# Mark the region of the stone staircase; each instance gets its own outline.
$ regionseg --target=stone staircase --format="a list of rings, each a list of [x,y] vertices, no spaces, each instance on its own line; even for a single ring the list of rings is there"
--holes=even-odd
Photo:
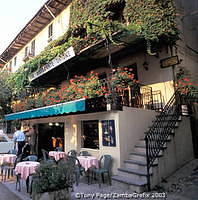
[[[145,141],[142,137],[137,143],[134,148],[133,152],[129,153],[129,156],[127,160],[124,160],[123,167],[119,168],[118,169],[118,175],[112,177],[112,181],[113,185],[116,185],[122,188],[140,193],[147,190],[147,165],[146,150],[146,146]],[[150,176],[152,181],[153,181],[152,185],[157,183],[153,177],[155,174],[156,169],[158,166],[159,159],[158,158],[163,157],[163,154],[167,147],[167,143],[171,141],[171,137],[175,136],[174,135],[175,129],[179,126],[178,122],[181,121],[181,116],[178,117],[173,120],[176,120],[175,126],[170,132],[170,134],[166,141],[166,142],[160,152],[159,151],[158,157],[155,161],[150,169]],[[164,129],[168,126],[169,120],[173,118],[173,115],[167,115],[164,119],[163,118],[164,122],[162,127],[157,127],[160,132],[156,135],[155,139],[159,141],[161,133],[162,133]],[[158,117],[159,116],[156,116],[156,121]]]

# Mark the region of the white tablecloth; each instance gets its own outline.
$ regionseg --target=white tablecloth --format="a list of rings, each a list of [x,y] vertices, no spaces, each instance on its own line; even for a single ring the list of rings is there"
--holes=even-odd
[[[41,165],[40,164],[39,162],[31,161],[23,161],[25,162],[20,162],[16,165],[15,170],[16,174],[21,174],[21,178],[25,180],[27,179],[29,175],[35,173],[36,169],[37,168]]]
[[[99,166],[99,162],[97,158],[93,156],[79,156],[77,157],[80,163],[85,169],[86,172],[90,167],[96,166],[94,167],[98,168]]]
[[[67,154],[65,152],[57,151],[50,151],[49,154],[50,156],[54,157],[56,161],[60,160],[61,158],[65,158]]]

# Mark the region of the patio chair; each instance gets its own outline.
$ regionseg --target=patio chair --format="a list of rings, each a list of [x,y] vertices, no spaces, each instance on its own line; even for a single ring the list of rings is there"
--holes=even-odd
[[[77,157],[77,151],[75,150],[70,150],[67,155],[69,156],[76,157]]]
[[[48,162],[55,163],[56,162],[54,158],[54,157],[49,156],[49,154],[46,150],[42,149],[41,149],[43,157],[44,162]]]
[[[15,164],[8,164],[10,163],[6,164],[3,164],[1,167],[2,181],[5,181],[7,176],[7,178],[9,178],[11,174],[13,176],[14,169],[17,163],[22,161],[22,154],[20,154],[16,159],[14,163]],[[3,174],[4,171],[4,176]]]
[[[57,147],[56,146],[55,151],[63,151],[63,148],[61,147]]]
[[[20,181],[21,177],[21,174],[15,174],[16,176],[16,187],[15,185],[16,191],[18,187],[19,188],[18,191],[22,190],[21,189],[21,185]],[[15,161],[14,168],[16,167],[17,163],[21,162],[22,160],[22,156],[24,155],[20,154]]]
[[[22,160],[24,161],[38,161],[38,156],[36,155],[31,155],[27,156],[27,157]]]
[[[81,151],[79,154],[79,156],[91,156],[91,154],[87,151]]]
[[[110,186],[111,184],[111,176],[110,176],[112,164],[112,159],[111,155],[104,155],[102,156],[101,157],[99,163],[99,168],[90,168],[91,178],[91,183],[93,179],[96,176],[98,176],[99,180],[99,188],[101,185],[101,178],[104,184],[104,174],[107,174],[108,176]]]
[[[85,173],[85,168],[81,166],[81,165],[77,157],[69,156],[67,156],[67,161],[72,163],[72,164],[74,167],[74,171],[76,186],[78,186],[80,175],[83,175],[84,171]]]
[[[28,156],[30,155],[30,145],[27,143],[26,143],[23,148],[22,151],[22,160]]]

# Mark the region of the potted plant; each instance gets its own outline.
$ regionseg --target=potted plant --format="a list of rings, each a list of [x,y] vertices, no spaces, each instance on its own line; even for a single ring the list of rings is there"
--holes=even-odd
[[[73,182],[73,171],[74,169],[70,163],[68,162],[59,163],[58,166],[56,163],[52,163],[44,162],[46,163],[41,163],[40,167],[35,171],[37,172],[33,175],[32,192],[32,199],[35,200],[70,200],[71,198],[71,193],[70,188],[72,188]]]

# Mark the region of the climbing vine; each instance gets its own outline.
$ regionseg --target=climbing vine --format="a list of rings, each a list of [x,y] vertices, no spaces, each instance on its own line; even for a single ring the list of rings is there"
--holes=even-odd
[[[166,40],[173,44],[178,38],[178,31],[175,22],[175,9],[172,0],[73,0],[71,6],[70,28],[64,35],[53,41],[37,56],[22,66],[17,72],[13,74],[9,80],[12,82],[16,93],[21,91],[24,87],[24,86],[29,84],[28,75],[39,68],[41,66],[47,63],[57,56],[62,54],[68,47],[73,46],[77,53],[84,48],[99,41],[104,38],[113,42],[112,35],[118,31],[123,31],[135,34],[140,37],[146,39],[148,46],[147,53],[152,54],[151,49],[151,41],[158,41],[162,37],[166,37]]]

